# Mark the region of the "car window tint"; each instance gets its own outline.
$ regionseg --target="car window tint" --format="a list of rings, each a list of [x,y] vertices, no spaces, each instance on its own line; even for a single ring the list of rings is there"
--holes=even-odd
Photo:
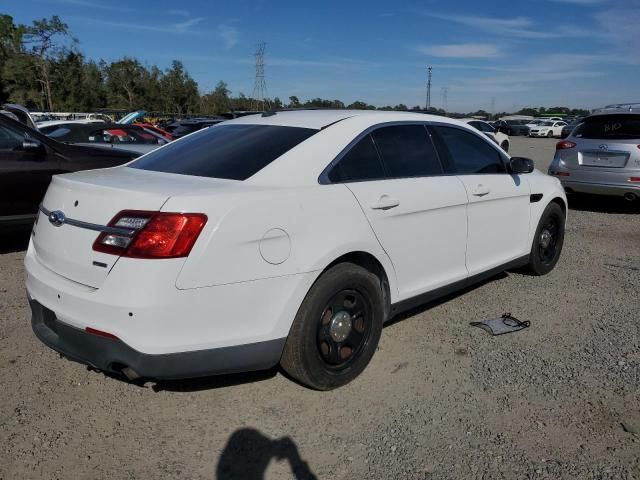
[[[456,173],[464,174],[504,173],[506,170],[499,154],[489,143],[476,135],[458,128],[442,126],[434,126],[435,130],[442,140],[440,146],[445,148],[449,158],[454,164]]]
[[[4,126],[0,126],[0,150],[13,150],[19,147],[21,147],[24,139],[24,136],[19,132],[8,128]]]
[[[388,177],[410,177],[434,175],[438,175],[443,173],[437,154],[424,125],[397,125],[378,129],[373,132],[372,136],[381,156],[384,167]]]
[[[575,137],[589,139],[610,139],[631,140],[640,139],[640,115],[630,114],[619,114],[617,115],[600,115],[584,119],[582,123],[578,125],[572,134]]]
[[[235,125],[231,124],[208,128],[194,135],[169,144],[165,147],[150,153],[128,166],[135,168],[170,173],[236,180],[244,180],[250,177],[282,155],[318,131],[314,129],[266,125]]]
[[[366,135],[344,155],[328,174],[329,179],[335,183],[380,179],[384,177],[384,171],[374,144],[370,135]]]

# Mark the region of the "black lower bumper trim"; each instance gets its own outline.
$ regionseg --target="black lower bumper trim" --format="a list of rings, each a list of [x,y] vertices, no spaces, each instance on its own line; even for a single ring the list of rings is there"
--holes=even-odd
[[[121,341],[97,336],[58,321],[54,312],[48,309],[32,298],[30,304],[32,311],[32,328],[37,337],[49,347],[70,359],[93,367],[100,370],[118,373],[125,367],[129,367],[142,377],[157,379],[171,379],[190,378],[221,374],[261,370],[270,368],[278,363],[285,343],[285,338],[245,345],[167,354],[147,354],[137,351]]]

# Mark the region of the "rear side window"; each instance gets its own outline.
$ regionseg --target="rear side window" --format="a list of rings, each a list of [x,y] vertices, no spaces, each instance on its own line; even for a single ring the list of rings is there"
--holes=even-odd
[[[449,159],[451,164],[455,166],[455,172],[459,174],[480,174],[505,173],[506,169],[497,150],[490,145],[489,143],[478,136],[458,128],[442,126],[435,126],[434,130],[439,138],[438,146],[440,150],[444,150],[444,155]]]
[[[161,172],[235,180],[245,180],[318,131],[313,129],[266,125],[221,125],[206,129],[199,133],[169,144],[162,149],[156,150],[129,165],[129,167]]]
[[[13,150],[21,146],[25,138],[24,135],[19,132],[5,126],[0,126],[0,150]]]
[[[334,183],[340,183],[354,181],[361,181],[379,179],[384,177],[384,171],[374,144],[370,135],[366,135],[344,155],[328,174],[330,181]]]
[[[620,115],[604,115],[587,118],[580,124],[576,128],[572,133],[573,137],[589,139],[612,139],[631,140],[640,139],[640,115],[626,114]]]
[[[397,125],[378,129],[373,132],[372,136],[379,151],[388,177],[410,177],[438,175],[443,173],[442,167],[426,129],[423,125]]]

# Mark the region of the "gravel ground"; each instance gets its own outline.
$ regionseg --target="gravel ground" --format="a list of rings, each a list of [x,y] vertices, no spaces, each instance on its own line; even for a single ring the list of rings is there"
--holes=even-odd
[[[640,207],[609,199],[572,198],[563,256],[554,272],[540,279],[510,271],[463,293],[405,315],[385,328],[378,352],[362,376],[346,387],[326,393],[310,391],[288,380],[278,371],[177,382],[131,384],[65,360],[41,344],[31,332],[23,284],[24,235],[2,238],[0,265],[0,479],[96,478],[123,479],[329,478],[510,479],[640,479],[640,392],[639,365]],[[468,324],[472,321],[497,316],[505,311],[532,323],[529,329],[495,338]],[[554,140],[513,138],[512,154],[533,157],[543,171],[552,157]]]

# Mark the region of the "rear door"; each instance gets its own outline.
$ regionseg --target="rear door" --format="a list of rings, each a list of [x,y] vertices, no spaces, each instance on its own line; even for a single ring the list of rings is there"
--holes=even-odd
[[[466,278],[465,258],[466,236],[466,193],[463,185],[457,177],[445,174],[424,124],[397,124],[378,128],[360,139],[339,161],[329,176],[334,183],[344,183],[353,192],[378,239],[393,263],[398,280],[400,299],[405,299]]]
[[[53,174],[58,173],[60,168],[57,156],[45,146],[36,142],[30,144],[31,139],[20,129],[11,125],[0,123],[0,222],[22,222],[34,218],[39,204],[45,193]]]
[[[466,256],[466,266],[471,276],[504,264],[528,253],[528,238],[530,211],[530,190],[528,182],[524,176],[508,174],[505,158],[498,148],[481,136],[467,129],[455,125],[433,125],[434,138],[439,151],[464,185],[468,199],[467,220],[468,230]]]

